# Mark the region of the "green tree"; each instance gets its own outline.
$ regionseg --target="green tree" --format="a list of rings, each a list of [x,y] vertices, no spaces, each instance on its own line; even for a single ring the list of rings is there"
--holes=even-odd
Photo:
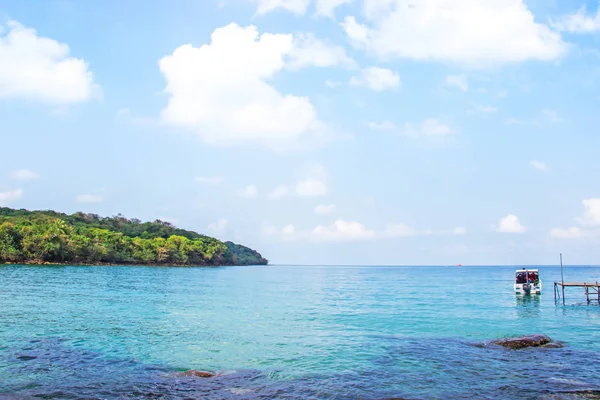
[[[161,221],[145,222],[135,219],[128,219],[121,215],[103,218],[97,215],[78,212],[72,215],[68,215],[49,210],[40,211],[15,210],[0,207],[0,262],[31,263],[56,262],[83,263],[90,264],[97,263],[167,265],[235,265],[266,264],[267,260],[254,250],[229,242],[224,243],[216,239],[190,231],[177,228],[170,223]]]
[[[6,223],[0,224],[0,260],[7,262],[16,262],[21,259],[22,255],[19,249],[18,243],[20,236],[12,224]]]

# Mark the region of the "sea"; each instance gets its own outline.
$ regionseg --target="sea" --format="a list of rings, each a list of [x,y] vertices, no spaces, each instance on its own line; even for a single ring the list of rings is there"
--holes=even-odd
[[[0,266],[0,399],[451,399],[600,399],[600,307],[597,300],[588,304],[582,288],[566,288],[565,304],[555,303],[553,282],[562,280],[558,266],[538,266],[544,287],[542,295],[519,297],[512,290],[516,266],[423,267],[397,266],[285,266],[196,268],[116,266],[6,266]],[[490,344],[495,339],[539,333],[548,335],[564,347],[513,350]],[[564,266],[564,281],[600,281],[600,266]],[[191,369],[216,373],[215,377],[203,378],[180,374]]]

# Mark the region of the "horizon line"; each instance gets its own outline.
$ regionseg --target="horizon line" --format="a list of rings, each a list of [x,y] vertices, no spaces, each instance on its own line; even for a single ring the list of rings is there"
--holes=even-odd
[[[280,263],[269,263],[268,266],[287,266],[310,267],[450,267],[454,268],[469,267],[560,267],[560,264],[459,264],[450,265],[448,264],[323,264],[319,263],[315,264],[310,264]],[[600,267],[600,264],[563,264],[563,267]]]

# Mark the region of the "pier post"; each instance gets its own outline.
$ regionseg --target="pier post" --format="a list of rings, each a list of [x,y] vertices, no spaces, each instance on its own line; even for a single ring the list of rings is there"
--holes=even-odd
[[[563,305],[565,305],[564,290],[564,279],[563,268],[563,264],[562,253],[560,253],[560,258],[561,276],[561,281],[562,299]]]
[[[584,281],[584,288],[586,296],[586,299],[588,304],[590,303],[589,294],[589,290],[588,286],[587,286]]]

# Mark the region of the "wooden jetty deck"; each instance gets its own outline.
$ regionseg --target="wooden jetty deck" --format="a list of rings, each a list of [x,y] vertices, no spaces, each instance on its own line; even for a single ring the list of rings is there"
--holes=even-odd
[[[592,298],[596,297],[600,305],[600,285],[597,281],[595,282],[554,282],[554,291],[555,303],[560,297],[564,305],[565,301],[565,287],[580,287],[584,288],[585,293],[587,302],[590,303]]]

